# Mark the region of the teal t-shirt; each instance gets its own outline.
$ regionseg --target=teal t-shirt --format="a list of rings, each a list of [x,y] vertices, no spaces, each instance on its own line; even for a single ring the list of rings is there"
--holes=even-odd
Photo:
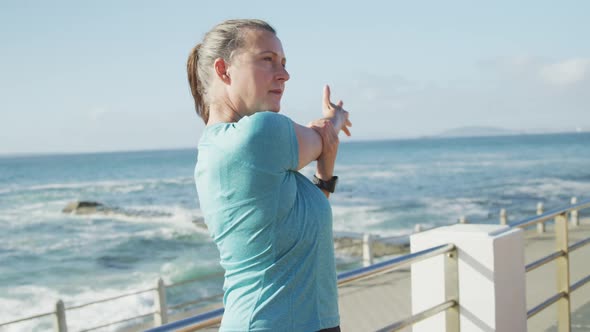
[[[243,118],[238,123],[219,123],[206,128],[199,142],[195,177],[201,209],[210,233],[220,252],[220,263],[225,270],[224,299],[225,310],[220,331],[314,331],[339,325],[337,283],[334,257],[331,208],[324,194],[305,177],[296,171],[298,163],[298,145],[292,121],[283,115],[271,112],[260,112]]]

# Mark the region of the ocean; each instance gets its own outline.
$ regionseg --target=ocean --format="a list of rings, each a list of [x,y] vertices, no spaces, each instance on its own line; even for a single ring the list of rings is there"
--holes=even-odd
[[[59,298],[69,307],[138,290],[155,287],[158,278],[170,283],[219,273],[218,252],[203,226],[193,175],[197,153],[196,148],[181,150],[0,157],[0,323],[52,311]],[[460,138],[430,138],[380,141],[346,142],[341,144],[335,174],[339,176],[337,192],[330,197],[333,208],[335,232],[367,232],[382,236],[410,234],[417,223],[427,227],[455,223],[461,215],[474,223],[499,223],[499,209],[506,208],[510,222],[535,214],[537,202],[542,202],[547,209],[566,206],[573,195],[582,200],[590,197],[590,133]],[[77,330],[153,311],[153,294],[139,294],[111,302],[106,305],[96,304],[67,312],[69,330]],[[170,305],[220,293],[223,278],[217,276],[168,293]],[[71,201],[95,201],[104,205],[104,210],[86,215],[63,214],[62,209]],[[43,331],[53,329],[52,316],[0,328],[1,331]],[[340,271],[350,267],[352,258],[337,252]],[[301,172],[311,178],[314,168],[308,167]]]

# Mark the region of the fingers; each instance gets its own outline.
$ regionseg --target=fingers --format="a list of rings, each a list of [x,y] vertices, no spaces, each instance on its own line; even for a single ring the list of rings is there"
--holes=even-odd
[[[330,102],[330,105],[332,109],[337,110],[343,110],[342,105],[343,107],[343,103],[341,100],[336,104],[334,104]]]
[[[339,100],[335,105],[330,101],[331,95],[331,91],[329,85],[325,85],[323,91],[323,113],[325,117],[343,119],[344,122],[338,122],[341,130],[348,136],[351,136],[350,130],[347,128],[352,126],[352,124],[348,118],[349,112],[343,109],[343,101]],[[337,138],[338,133],[333,126],[331,122],[329,127],[333,128]],[[319,134],[320,131],[316,129]]]
[[[351,135],[351,134],[348,128],[346,126],[342,128],[342,130],[346,135],[350,137]]]
[[[350,131],[348,127],[351,127],[352,125],[352,124],[348,117],[349,115],[347,111],[346,113],[346,118],[341,130],[348,136],[352,136],[351,135]]]
[[[351,136],[351,135],[350,131],[348,127],[352,127],[352,123],[349,118],[348,115],[350,114],[347,114],[346,120],[344,125],[342,129],[345,133],[347,136]]]
[[[328,84],[324,86],[323,95],[323,103],[325,108],[332,109],[342,108],[343,106],[343,102],[341,99],[337,104],[333,104],[330,100],[331,96],[331,90]]]
[[[330,99],[330,95],[331,93],[329,85],[325,85],[323,91],[323,101],[324,107],[329,108],[331,104]]]
[[[350,130],[351,129],[347,128],[352,126],[352,123],[349,118],[349,114],[348,111],[343,110],[344,118],[344,123],[341,129],[347,136],[351,136]]]

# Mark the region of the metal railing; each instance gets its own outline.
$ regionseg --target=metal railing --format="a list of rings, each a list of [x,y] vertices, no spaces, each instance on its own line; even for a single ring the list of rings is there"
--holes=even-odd
[[[554,261],[557,261],[557,293],[544,300],[527,311],[527,319],[531,318],[553,304],[557,303],[557,326],[559,331],[571,331],[571,308],[570,301],[572,293],[590,281],[590,275],[584,277],[572,284],[570,280],[570,253],[590,244],[590,237],[569,245],[569,236],[568,223],[574,227],[580,226],[579,210],[590,208],[590,200],[579,202],[576,197],[572,197],[569,206],[544,212],[543,203],[537,203],[537,215],[509,224],[505,208],[500,211],[500,224],[508,225],[510,228],[497,231],[494,235],[498,235],[508,231],[512,228],[524,229],[535,226],[538,234],[546,233],[546,223],[553,220],[557,250],[526,265],[524,270],[528,273]],[[460,223],[467,223],[466,217],[460,217]]]
[[[419,322],[435,315],[446,310],[455,308],[458,306],[458,302],[455,300],[447,300],[447,301],[431,308],[418,313],[407,318],[387,326],[376,331],[383,332],[398,331],[403,328],[411,326]],[[457,328],[452,330],[458,330]]]
[[[502,209],[500,213],[500,224],[508,225],[509,228],[497,232],[498,235],[513,228],[525,228],[540,224],[544,227],[536,226],[539,233],[545,232],[545,222],[555,219],[557,244],[560,251],[551,254],[526,265],[526,272],[531,271],[556,259],[565,259],[558,268],[558,276],[561,285],[558,294],[552,296],[540,304],[527,311],[527,318],[531,317],[556,302],[563,301],[559,304],[558,313],[558,326],[561,331],[569,331],[571,311],[570,312],[569,298],[571,293],[590,281],[590,275],[570,285],[569,280],[569,253],[590,243],[590,237],[568,246],[567,213],[572,216],[572,225],[579,226],[579,215],[578,211],[590,207],[590,200],[579,203],[573,197],[571,206],[550,211],[544,213],[542,204],[537,205],[537,216],[513,223],[508,223],[508,216],[506,210]],[[456,250],[452,244],[448,244],[376,263],[359,269],[339,274],[338,279],[338,286],[348,283],[372,277],[411,265],[425,259],[442,254],[449,254],[450,259],[455,256],[455,270],[456,268]],[[451,309],[447,321],[447,331],[458,331],[458,298],[451,298],[442,303],[382,328],[378,332],[397,331],[442,312]],[[169,331],[182,327],[182,331],[192,331],[220,324],[224,309],[220,308],[214,311],[185,319],[174,324],[157,327],[147,331],[154,332]],[[370,235],[364,235],[362,239],[364,264],[367,264],[367,257],[372,257],[371,249],[373,241]],[[459,223],[467,223],[466,217],[460,217]]]
[[[139,290],[86,303],[72,306],[66,306],[62,300],[58,300],[53,311],[42,313],[10,321],[0,323],[0,328],[6,326],[37,319],[53,316],[56,331],[67,331],[67,312],[82,309],[90,306],[97,305],[124,298],[152,292],[154,297],[155,310],[146,313],[109,322],[99,325],[83,329],[77,331],[81,332],[92,331],[111,326],[129,322],[145,320],[150,317],[156,326],[168,323],[170,311],[178,310],[191,306],[195,306],[199,304],[211,302],[221,298],[223,293],[219,293],[189,301],[173,305],[168,305],[166,293],[169,289],[205,280],[223,276],[223,272],[221,272],[170,284],[165,284],[162,279],[158,279],[156,287]],[[374,256],[372,249],[376,242],[395,243],[402,243],[408,241],[408,235],[383,237],[367,234],[347,232],[339,235],[356,240],[350,244],[350,247],[362,247],[363,266],[368,266],[374,263]],[[209,317],[207,313],[202,317]]]
[[[545,232],[545,222],[555,220],[557,251],[526,265],[526,272],[532,271],[550,262],[558,260],[558,270],[559,286],[557,293],[529,310],[526,315],[530,318],[558,301],[558,326],[569,326],[571,314],[569,299],[572,293],[590,281],[590,275],[583,278],[572,284],[569,281],[569,253],[590,244],[590,237],[568,246],[567,216],[571,216],[571,224],[575,226],[579,225],[579,211],[590,207],[590,200],[578,203],[576,198],[572,198],[570,206],[545,212],[541,203],[537,204],[537,215],[514,223],[508,223],[507,211],[502,208],[499,223],[522,229],[536,225],[539,233]],[[154,292],[155,310],[144,314],[115,321],[82,330],[90,331],[152,316],[156,326],[162,325],[148,331],[166,331],[183,327],[183,331],[190,331],[219,324],[223,313],[222,308],[207,312],[170,323],[168,316],[170,310],[176,310],[201,303],[213,301],[221,297],[222,293],[170,306],[167,305],[166,289],[221,276],[222,272],[167,285],[160,279],[156,287],[137,291],[66,308],[61,300],[57,301],[55,310],[7,322],[0,323],[1,327],[50,316],[54,316],[57,331],[67,331],[66,311],[81,309],[85,307],[143,293]],[[401,244],[409,241],[409,235],[386,237],[380,237],[369,234],[347,233],[342,235],[356,240],[348,246],[361,246],[364,267],[339,274],[338,279],[339,286],[350,282],[364,279],[405,267],[425,259],[442,254],[448,254],[447,257],[456,259],[455,248],[450,244],[390,259],[374,264],[373,245],[378,242]],[[457,298],[452,298],[434,307],[385,327],[379,331],[396,331],[451,308],[457,308]],[[455,309],[452,318],[447,320],[453,322],[459,319]],[[459,223],[468,223],[466,217],[459,217]],[[415,231],[423,231],[423,227],[417,225]]]
[[[454,265],[456,269],[456,247],[452,244],[447,244],[387,260],[351,271],[340,273],[338,276],[338,286],[373,277],[409,266],[412,264],[440,255],[447,254],[450,259],[455,261]],[[179,329],[187,332],[213,326],[220,324],[224,311],[222,307],[218,309],[161,326],[146,330],[146,332],[154,332],[175,331]],[[430,317],[450,308],[457,307],[457,298],[451,298],[444,302],[429,309],[395,323],[382,331],[395,331],[414,323]]]
[[[527,318],[531,318],[551,305],[557,302],[557,326],[559,331],[571,331],[571,303],[570,305],[571,294],[582,286],[590,281],[590,275],[584,277],[572,284],[570,281],[570,254],[586,245],[590,244],[590,238],[583,239],[569,246],[568,216],[571,216],[571,224],[574,226],[579,226],[579,211],[590,207],[590,200],[588,200],[578,203],[576,198],[572,198],[571,202],[571,206],[550,211],[543,213],[541,207],[537,216],[525,219],[521,221],[509,224],[509,226],[523,229],[530,226],[542,224],[544,227],[537,227],[538,232],[545,231],[544,223],[554,219],[556,246],[557,251],[534,261],[526,265],[525,269],[527,273],[536,269],[550,262],[556,261],[557,265],[557,293],[527,311]]]
[[[68,330],[67,318],[67,312],[82,309],[90,306],[97,305],[124,298],[152,292],[154,297],[155,310],[150,311],[140,315],[136,315],[79,330],[78,332],[92,331],[107,327],[121,324],[137,320],[139,324],[149,321],[148,317],[153,317],[151,320],[156,326],[168,323],[170,311],[179,310],[184,308],[214,301],[221,298],[223,294],[222,292],[193,300],[173,305],[169,305],[167,299],[166,292],[170,289],[189,284],[223,276],[223,272],[219,272],[175,283],[165,284],[161,278],[157,280],[156,287],[139,290],[94,301],[82,304],[66,307],[62,300],[58,300],[53,311],[43,313],[5,322],[0,322],[0,328],[6,326],[37,319],[49,317],[53,316],[56,331],[60,332]],[[373,264],[375,256],[372,249],[376,242],[380,242],[396,244],[408,242],[409,235],[399,235],[388,237],[382,237],[369,234],[346,232],[341,232],[339,236],[354,240],[347,246],[354,247],[362,247],[362,266],[368,266]],[[209,313],[205,313],[203,317],[209,317]],[[338,249],[346,248],[343,246]],[[200,315],[194,317],[200,317]]]
[[[388,245],[398,248],[396,253],[392,254],[402,253],[401,247],[409,247],[409,238],[410,234],[394,235],[385,237],[369,233],[342,232],[338,232],[335,234],[336,242],[343,242],[348,239],[348,243],[344,244],[335,243],[335,249],[339,251],[348,252],[352,256],[361,256],[361,263],[364,267],[372,265],[376,258],[383,256],[390,256],[391,254],[378,255],[375,251],[375,245],[379,244]]]
[[[184,285],[223,276],[223,272],[206,275],[176,283],[166,285],[162,279],[158,279],[156,287],[139,290],[90,302],[78,305],[66,307],[61,299],[56,302],[55,310],[53,311],[26,317],[15,320],[0,323],[0,328],[6,326],[20,323],[31,320],[52,316],[54,317],[56,331],[61,332],[68,331],[67,320],[67,312],[82,309],[87,307],[121,299],[124,298],[152,292],[154,296],[155,310],[143,314],[130,317],[79,330],[78,332],[92,331],[111,326],[152,317],[154,322],[159,325],[168,323],[168,315],[171,310],[179,309],[198,304],[211,302],[223,296],[223,293],[216,294],[198,299],[177,304],[172,306],[168,306],[166,292],[169,289]]]

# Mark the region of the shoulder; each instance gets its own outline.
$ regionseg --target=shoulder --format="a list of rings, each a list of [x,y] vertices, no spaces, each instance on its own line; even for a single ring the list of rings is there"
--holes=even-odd
[[[291,133],[294,130],[292,121],[286,116],[273,112],[259,112],[242,119],[238,122],[236,127],[244,136],[253,137],[275,137]]]
[[[296,169],[298,161],[298,145],[294,125],[291,119],[284,115],[272,112],[259,112],[240,120],[237,126],[240,133],[240,148],[249,153],[248,158],[254,158],[257,162],[255,164],[259,165],[258,160],[263,162],[266,167],[283,170],[292,169]]]
[[[247,127],[254,129],[283,126],[288,125],[292,125],[291,120],[287,117],[281,114],[273,112],[267,111],[265,112],[258,112],[243,119],[239,122],[244,122],[243,124]]]

